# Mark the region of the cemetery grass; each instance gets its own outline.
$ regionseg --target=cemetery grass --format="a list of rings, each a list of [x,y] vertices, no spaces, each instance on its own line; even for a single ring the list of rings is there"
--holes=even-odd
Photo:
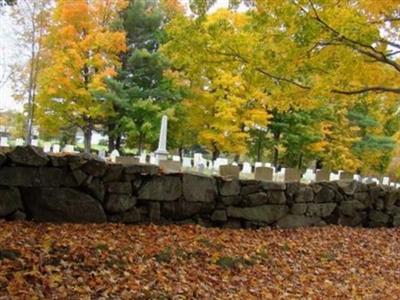
[[[21,222],[2,222],[0,232],[0,299],[157,299],[266,299],[289,298],[327,299],[331,298],[346,299],[350,298],[395,299],[400,293],[400,229],[357,229],[334,226],[285,230],[272,229],[248,230],[219,229],[188,225],[182,226],[161,226],[151,225],[131,226],[111,224],[93,225],[66,224],[62,225]]]

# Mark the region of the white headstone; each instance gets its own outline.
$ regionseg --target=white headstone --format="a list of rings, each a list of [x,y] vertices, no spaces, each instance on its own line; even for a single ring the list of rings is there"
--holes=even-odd
[[[329,180],[331,181],[335,181],[339,180],[339,173],[335,173],[331,172],[330,175]]]
[[[190,168],[192,167],[191,160],[193,160],[189,157],[183,157],[182,166],[185,168]]]
[[[154,164],[156,165],[158,164],[158,160],[155,154],[154,153],[150,153],[150,158],[149,162],[150,164]]]
[[[140,156],[139,158],[139,162],[142,163],[146,163],[146,153],[143,152]]]
[[[8,138],[6,137],[1,137],[0,140],[0,146],[3,147],[9,147],[8,140]]]
[[[15,145],[18,146],[23,146],[24,144],[24,140],[20,138],[16,139]]]
[[[383,185],[389,185],[390,181],[389,177],[383,177],[382,182]]]
[[[54,144],[52,148],[52,152],[55,153],[59,153],[60,151],[60,145],[58,144]]]
[[[155,152],[156,158],[157,156],[157,161],[161,160],[165,160],[168,159],[168,152],[166,148],[167,144],[167,133],[168,121],[168,117],[164,115],[162,118],[161,125],[158,148]]]
[[[250,163],[248,162],[244,162],[243,165],[242,173],[249,174],[253,173],[252,172],[252,167]]]
[[[360,182],[362,181],[362,176],[358,174],[354,174],[353,177],[354,180]]]
[[[51,150],[51,143],[47,142],[45,142],[43,146],[43,150],[45,153],[49,153]]]
[[[307,182],[312,182],[316,180],[316,176],[313,169],[307,169],[305,173],[303,174],[302,178]]]
[[[31,145],[35,147],[38,147],[39,143],[39,140],[38,139],[34,139],[31,141]]]
[[[265,167],[272,167],[272,164],[270,163],[265,163]]]
[[[180,156],[176,155],[173,155],[172,158],[173,161],[180,162],[181,160]]]
[[[101,159],[105,159],[106,158],[106,154],[105,150],[101,149],[103,150],[100,150],[98,155]]]
[[[120,155],[120,154],[118,150],[116,149],[115,149],[111,152],[110,157],[111,161],[115,163],[116,162],[116,158],[121,156]]]

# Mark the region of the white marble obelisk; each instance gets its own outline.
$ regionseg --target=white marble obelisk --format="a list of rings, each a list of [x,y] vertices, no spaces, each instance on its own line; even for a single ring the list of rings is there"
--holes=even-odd
[[[164,115],[162,118],[161,124],[161,128],[160,132],[158,149],[155,152],[157,160],[158,161],[163,160],[167,160],[168,156],[168,152],[166,148],[167,144],[167,132],[168,120],[167,116]]]

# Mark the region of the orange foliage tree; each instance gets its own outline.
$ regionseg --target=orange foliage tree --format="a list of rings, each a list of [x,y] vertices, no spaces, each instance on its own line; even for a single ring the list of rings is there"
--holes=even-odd
[[[93,129],[110,110],[107,106],[107,102],[93,96],[106,88],[104,80],[115,75],[119,64],[119,53],[126,51],[125,32],[111,29],[111,25],[116,24],[121,10],[127,5],[126,0],[59,0],[56,5],[52,18],[51,28],[46,39],[46,58],[49,63],[39,77],[40,90],[38,98],[38,123],[50,134],[56,134],[61,130],[65,130],[72,126],[79,128],[83,131],[85,152],[89,152],[91,148],[91,140]]]

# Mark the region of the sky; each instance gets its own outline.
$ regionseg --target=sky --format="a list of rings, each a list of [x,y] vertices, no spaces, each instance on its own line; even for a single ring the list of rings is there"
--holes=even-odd
[[[0,111],[9,109],[22,111],[22,103],[17,103],[13,100],[12,93],[12,88],[10,80],[6,84],[2,85],[2,79],[4,75],[9,73],[8,66],[13,63],[23,61],[20,51],[17,50],[17,44],[13,37],[13,29],[12,23],[9,17],[5,14],[0,14]],[[214,11],[219,8],[228,6],[229,0],[218,0],[214,6],[211,11]],[[180,0],[187,6],[188,0]]]

